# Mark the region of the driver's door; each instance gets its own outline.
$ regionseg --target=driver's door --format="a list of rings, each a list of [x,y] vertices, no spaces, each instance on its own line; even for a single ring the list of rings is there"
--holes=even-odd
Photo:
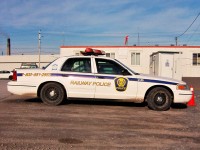
[[[96,65],[96,69],[95,94],[95,98],[106,99],[134,99],[136,98],[137,90],[137,81],[131,80],[132,79],[134,75],[133,75],[125,68],[118,63],[114,61],[109,59],[95,58]]]

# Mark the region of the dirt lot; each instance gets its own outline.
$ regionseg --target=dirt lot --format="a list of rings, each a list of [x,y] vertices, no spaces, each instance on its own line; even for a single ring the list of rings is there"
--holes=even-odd
[[[30,99],[9,94],[6,89],[6,85],[8,81],[0,80],[0,149],[6,150],[15,149],[36,149],[40,150],[61,149],[97,149],[101,150],[120,149],[153,149],[151,150],[160,149],[164,150],[173,149],[181,150],[196,149],[200,149],[200,111],[199,92],[195,91],[196,99],[196,107],[186,107],[186,105],[177,105],[165,112],[160,112],[149,110],[145,105],[120,102],[107,102],[73,101],[69,104],[54,107],[45,105],[38,99]]]

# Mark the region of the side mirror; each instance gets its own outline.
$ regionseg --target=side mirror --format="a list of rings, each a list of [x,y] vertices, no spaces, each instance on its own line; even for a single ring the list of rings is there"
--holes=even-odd
[[[127,71],[129,70],[124,69],[123,68],[122,73],[123,76],[129,75],[131,74]]]

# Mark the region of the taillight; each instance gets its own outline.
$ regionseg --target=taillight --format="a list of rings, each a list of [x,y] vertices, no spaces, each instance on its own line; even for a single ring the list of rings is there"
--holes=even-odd
[[[17,81],[17,71],[15,70],[14,69],[13,74],[12,81]]]

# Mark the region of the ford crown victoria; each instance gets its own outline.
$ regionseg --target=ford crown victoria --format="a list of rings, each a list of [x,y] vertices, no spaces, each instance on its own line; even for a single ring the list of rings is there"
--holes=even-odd
[[[16,69],[13,73],[13,79],[7,85],[8,91],[14,94],[21,95],[27,95],[35,97],[40,97],[44,103],[52,105],[58,105],[68,99],[76,98],[120,100],[125,100],[137,103],[147,102],[149,108],[155,110],[168,110],[172,103],[186,103],[190,100],[192,93],[185,82],[166,78],[154,77],[137,73],[132,70],[117,60],[99,55],[105,54],[103,51],[87,48],[83,54],[83,56],[62,57],[55,60],[46,67],[42,69]]]

